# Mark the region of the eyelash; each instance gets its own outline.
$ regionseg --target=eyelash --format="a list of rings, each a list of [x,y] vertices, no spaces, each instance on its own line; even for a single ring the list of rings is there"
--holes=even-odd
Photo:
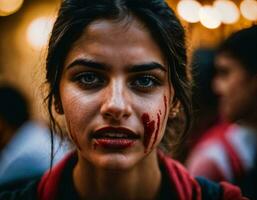
[[[150,89],[155,87],[159,85],[160,85],[160,83],[159,79],[152,75],[150,75],[144,74],[146,75],[142,75],[135,78],[134,79],[130,84],[130,88],[131,87],[135,89]],[[149,82],[150,80],[152,84],[151,85],[147,84],[149,85],[143,85],[138,82],[140,78],[147,78]]]
[[[92,89],[104,86],[106,83],[107,82],[105,77],[95,72],[83,72],[76,75],[73,80],[74,81],[79,83],[79,85],[86,89]],[[130,80],[129,87],[136,90],[145,90],[153,88],[159,85],[161,85],[161,81],[159,79],[152,75],[146,74],[142,74],[144,75],[139,75]],[[146,79],[152,84],[143,85],[141,82],[140,84],[140,79]],[[86,81],[83,79],[88,78],[89,74],[90,76],[94,76],[94,80],[90,82],[91,81]]]
[[[106,82],[104,77],[94,72],[84,72],[79,74],[74,77],[74,81],[78,82],[79,84],[80,85],[87,89],[91,89],[100,87],[104,85],[105,83]],[[85,78],[89,78],[86,76],[90,76],[88,75],[93,75],[95,79],[99,79],[98,80],[89,82],[89,81],[82,80]]]

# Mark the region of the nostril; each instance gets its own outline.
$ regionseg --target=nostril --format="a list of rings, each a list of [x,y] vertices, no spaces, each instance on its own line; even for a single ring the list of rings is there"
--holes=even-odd
[[[129,117],[131,112],[130,113],[130,109],[127,106],[122,108],[118,107],[109,107],[105,106],[101,111],[102,116],[106,119],[112,119],[117,121],[118,120],[124,119]]]
[[[105,113],[102,115],[106,118],[111,118],[113,116],[109,113]]]

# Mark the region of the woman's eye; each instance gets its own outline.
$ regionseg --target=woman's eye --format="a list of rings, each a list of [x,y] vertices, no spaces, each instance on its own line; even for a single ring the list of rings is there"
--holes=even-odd
[[[96,87],[100,86],[104,84],[104,78],[97,74],[98,73],[92,72],[84,72],[80,74],[78,74],[75,78],[75,80],[79,82],[82,86],[89,87]]]
[[[153,76],[145,75],[143,76],[141,76],[135,79],[131,84],[132,87],[136,88],[140,88],[142,89],[147,88],[151,88],[157,85],[158,85],[158,79]]]

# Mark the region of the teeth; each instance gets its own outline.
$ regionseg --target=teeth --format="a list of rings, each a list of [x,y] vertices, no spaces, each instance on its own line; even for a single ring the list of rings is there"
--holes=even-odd
[[[117,130],[113,129],[115,130],[104,130],[96,131],[95,134],[92,135],[92,137],[98,139],[105,138],[109,139],[107,138],[114,139],[137,139],[140,137],[138,136],[132,132],[131,134],[130,132],[125,130],[126,131]]]
[[[120,134],[114,133],[105,133],[107,134],[103,134],[108,137],[118,138],[122,138],[127,137],[125,138],[129,137],[125,134],[119,133]]]
[[[106,132],[103,134],[97,135],[94,137],[99,138],[119,138],[117,139],[122,138],[131,138],[133,137],[125,133],[118,133],[110,132]]]

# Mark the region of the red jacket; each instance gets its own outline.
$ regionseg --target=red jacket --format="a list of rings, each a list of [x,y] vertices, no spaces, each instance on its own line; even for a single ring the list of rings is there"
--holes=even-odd
[[[181,200],[202,200],[202,194],[201,187],[197,181],[189,175],[185,168],[181,164],[166,156],[162,153],[159,153],[158,155],[160,162],[168,172],[169,180],[173,188],[170,188],[174,191],[176,191],[176,196]],[[65,166],[69,161],[74,154],[70,154],[65,158],[60,163],[53,167],[51,173],[47,172],[42,178],[38,186],[38,199],[43,200],[55,200],[56,198],[61,173]],[[220,185],[223,191],[223,195],[222,199],[227,200],[246,200],[246,198],[242,197],[240,189],[237,187],[225,182],[221,182]]]

